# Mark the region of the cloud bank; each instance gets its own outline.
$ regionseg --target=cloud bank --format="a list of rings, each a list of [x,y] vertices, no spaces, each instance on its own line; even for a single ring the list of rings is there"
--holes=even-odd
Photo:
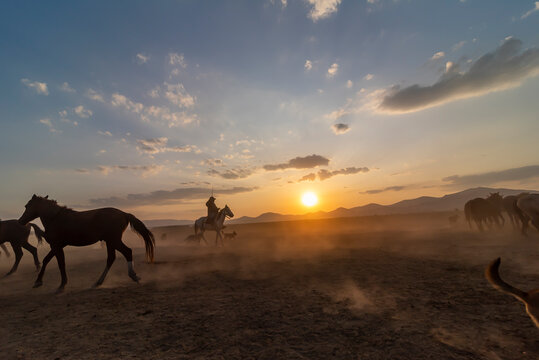
[[[385,96],[379,106],[379,110],[387,112],[402,113],[418,111],[453,101],[487,94],[491,92],[499,91],[520,86],[525,79],[539,75],[539,48],[531,48],[521,52],[522,41],[514,38],[509,38],[493,52],[485,54],[472,64],[471,68],[465,72],[460,72],[458,66],[454,64],[448,67],[446,72],[437,82],[430,86],[413,85],[402,89],[396,87]]]
[[[319,170],[317,173],[311,173],[304,176],[298,180],[299,182],[306,181],[314,181],[317,177],[321,182],[335,176],[340,175],[351,175],[359,173],[365,173],[371,170],[366,167],[349,167],[338,170],[331,171],[324,169]]]
[[[518,181],[536,177],[539,177],[539,165],[533,165],[531,166],[527,166],[508,169],[500,171],[496,171],[460,176],[462,175],[455,175],[443,178],[442,180],[453,186],[484,186],[505,181]]]
[[[300,169],[313,168],[319,166],[325,166],[329,164],[329,159],[326,158],[320,155],[313,154],[308,156],[302,157],[297,157],[288,161],[287,163],[275,164],[267,164],[262,167],[267,171],[283,170],[292,168],[295,169]]]

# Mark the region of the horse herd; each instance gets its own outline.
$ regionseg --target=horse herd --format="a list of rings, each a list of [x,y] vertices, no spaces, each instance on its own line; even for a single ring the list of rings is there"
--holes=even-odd
[[[494,224],[501,228],[505,222],[502,212],[506,213],[514,228],[516,229],[520,227],[522,234],[526,235],[530,220],[539,231],[539,194],[522,193],[518,195],[501,196],[498,191],[495,193],[490,193],[486,199],[480,198],[476,198],[466,202],[464,207],[465,217],[471,229],[472,227],[472,220],[480,231],[484,231],[484,224],[491,229]]]

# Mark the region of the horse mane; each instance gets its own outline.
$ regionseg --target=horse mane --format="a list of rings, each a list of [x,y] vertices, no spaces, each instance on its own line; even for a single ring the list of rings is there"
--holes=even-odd
[[[43,201],[45,201],[51,205],[55,206],[55,207],[59,208],[59,211],[65,210],[70,211],[74,211],[73,209],[63,205],[59,205],[57,201],[52,199],[48,199],[47,197],[36,197],[39,199]]]

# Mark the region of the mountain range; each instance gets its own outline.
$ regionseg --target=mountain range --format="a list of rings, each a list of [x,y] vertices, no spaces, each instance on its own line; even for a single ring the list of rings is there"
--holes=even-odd
[[[498,188],[477,187],[439,197],[434,197],[424,196],[413,199],[403,200],[390,205],[383,205],[372,203],[366,205],[349,208],[343,208],[341,207],[329,212],[320,211],[301,215],[288,215],[271,212],[264,213],[256,217],[245,216],[235,219],[226,220],[230,224],[253,223],[315,219],[348,217],[366,216],[373,215],[385,215],[409,213],[435,212],[442,211],[452,211],[456,209],[462,210],[466,201],[479,197],[485,198],[492,192],[499,192],[502,196],[515,195],[524,192],[536,193],[538,191],[532,190],[521,190]],[[195,222],[192,220],[149,220],[145,222],[148,227],[182,225],[189,225]]]

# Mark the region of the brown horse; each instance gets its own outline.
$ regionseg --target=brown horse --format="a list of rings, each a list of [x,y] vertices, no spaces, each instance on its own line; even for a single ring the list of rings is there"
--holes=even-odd
[[[511,195],[503,197],[502,206],[503,204],[503,209],[507,214],[512,224],[514,229],[517,229],[519,226],[519,216],[516,207],[516,202],[518,197],[515,195]]]
[[[45,234],[38,226],[34,224],[20,225],[17,220],[5,220],[0,222],[0,243],[2,247],[4,242],[9,242],[15,254],[15,262],[13,266],[6,276],[10,275],[16,271],[23,254],[22,247],[32,254],[37,271],[40,269],[40,264],[36,248],[28,243],[28,239],[30,234],[31,228],[33,228],[39,243],[41,243]],[[3,247],[6,252],[8,250]]]
[[[42,268],[35,282],[34,287],[42,286],[42,279],[48,262],[56,256],[61,275],[61,283],[58,291],[62,291],[67,283],[67,279],[65,267],[65,258],[63,248],[68,245],[75,246],[87,246],[102,240],[106,243],[108,256],[105,270],[95,284],[95,288],[102,284],[115,259],[115,251],[117,250],[123,254],[128,264],[128,276],[137,283],[140,279],[136,274],[133,267],[132,250],[122,242],[122,235],[129,224],[135,232],[143,237],[146,249],[146,259],[153,262],[155,241],[153,235],[139,219],[132,215],[114,208],[104,208],[80,212],[58,205],[56,201],[50,200],[46,197],[33,196],[25,206],[25,211],[18,221],[21,225],[39,217],[45,228],[46,240],[50,245],[51,249],[44,259]]]
[[[484,231],[483,222],[490,227],[492,223],[496,223],[499,228],[504,224],[505,220],[501,214],[502,202],[502,197],[497,193],[491,193],[487,199],[480,198],[476,198],[467,202],[464,208],[466,219],[468,222],[471,229],[471,221],[474,221],[480,231]]]

